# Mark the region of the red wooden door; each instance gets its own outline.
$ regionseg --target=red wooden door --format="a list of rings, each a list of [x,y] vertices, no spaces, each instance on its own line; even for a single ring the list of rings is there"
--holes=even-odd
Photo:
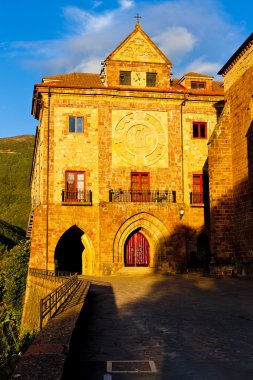
[[[139,232],[136,233],[130,237],[126,243],[125,250],[125,265],[128,266],[148,266],[149,264],[149,244],[146,238]]]

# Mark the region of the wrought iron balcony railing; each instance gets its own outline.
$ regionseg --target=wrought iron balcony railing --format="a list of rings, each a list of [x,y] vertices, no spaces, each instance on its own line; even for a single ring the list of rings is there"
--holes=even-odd
[[[92,192],[91,190],[81,191],[74,191],[62,190],[62,202],[71,203],[76,203],[92,205]]]
[[[141,191],[135,190],[124,190],[118,189],[120,190],[110,190],[109,193],[109,201],[112,202],[171,202],[176,203],[176,191],[168,190],[139,190]]]

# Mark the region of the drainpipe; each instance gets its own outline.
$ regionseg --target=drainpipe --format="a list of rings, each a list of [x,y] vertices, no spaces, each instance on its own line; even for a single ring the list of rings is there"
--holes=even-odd
[[[184,99],[180,105],[180,118],[181,136],[181,157],[182,155],[181,162],[181,167],[182,185],[182,203],[186,202],[185,201],[184,192],[184,148],[183,131],[183,106],[187,105],[186,104],[185,93],[184,95]]]
[[[49,182],[49,169],[50,167],[49,162],[50,154],[49,145],[50,137],[49,139],[50,127],[50,104],[51,96],[50,87],[48,87],[48,117],[47,124],[48,122],[47,135],[47,167],[46,186],[46,256],[45,260],[46,260],[45,266],[46,272],[48,269],[48,254],[49,230]]]

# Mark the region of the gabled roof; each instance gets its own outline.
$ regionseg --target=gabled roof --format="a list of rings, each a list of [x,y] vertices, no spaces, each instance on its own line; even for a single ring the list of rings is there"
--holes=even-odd
[[[76,86],[84,88],[103,88],[105,87],[101,80],[101,79],[99,74],[87,73],[69,73],[67,74],[62,74],[44,77],[42,79],[42,83],[46,85],[55,86]]]
[[[183,75],[183,77],[191,77],[204,78],[208,78],[212,79],[214,77],[209,75],[199,73],[191,72],[188,73]]]
[[[142,29],[140,23],[136,23],[135,28],[125,39],[105,60],[106,61],[116,60],[129,61],[160,63],[166,64],[172,67],[172,63]],[[145,45],[145,49],[140,49],[140,42]]]
[[[174,88],[178,90],[183,89],[185,93],[199,94],[206,95],[204,94],[223,95],[224,93],[224,83],[221,81],[212,81],[211,86],[211,88],[207,89],[200,89],[202,90],[188,88],[182,85],[182,78],[178,79],[174,78],[171,82],[172,88]],[[198,74],[194,73],[194,74],[199,75],[200,79],[202,77],[209,77],[210,79],[214,78],[203,74]],[[187,74],[183,76],[183,79],[186,75],[187,77]]]

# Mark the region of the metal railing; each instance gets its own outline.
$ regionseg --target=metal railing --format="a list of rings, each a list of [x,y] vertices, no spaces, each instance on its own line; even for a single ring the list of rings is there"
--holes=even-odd
[[[124,190],[118,189],[120,190],[110,190],[109,193],[109,202],[169,202],[176,203],[176,191],[168,190],[139,190],[141,191],[135,190]]]
[[[48,314],[50,319],[52,316],[59,308],[63,303],[72,293],[76,288],[78,284],[78,276],[76,272],[75,274],[71,276],[68,280],[59,287],[44,298],[40,300],[40,330],[42,329],[43,325],[43,320]]]
[[[62,202],[71,203],[76,203],[92,205],[92,190],[80,191],[79,190],[75,191],[62,190]]]
[[[47,270],[35,268],[29,268],[29,274],[37,277],[44,278],[49,278],[50,280],[57,281],[62,280],[64,281],[71,276],[72,276],[76,273],[75,272],[65,271],[61,271]]]

